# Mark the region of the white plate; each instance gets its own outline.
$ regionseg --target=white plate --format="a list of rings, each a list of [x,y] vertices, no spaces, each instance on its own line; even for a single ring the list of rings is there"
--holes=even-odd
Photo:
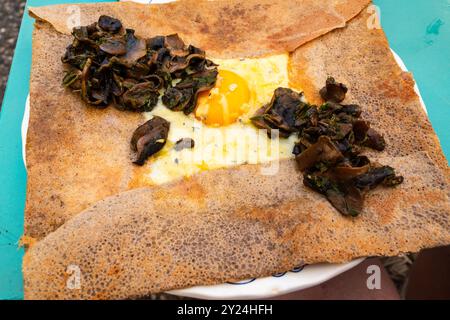
[[[227,283],[218,285],[204,286],[198,286],[184,289],[169,291],[168,293],[181,296],[204,299],[260,299],[285,294],[314,286],[324,282],[354,267],[363,261],[364,257],[344,264],[320,264],[300,266],[290,271],[281,274],[277,274],[270,277],[246,280],[234,283]],[[29,95],[26,101],[25,110],[22,125],[22,146],[24,163],[26,163],[25,148],[30,109],[29,100]],[[407,68],[401,58],[393,51],[392,52],[401,69],[407,72]],[[132,0],[132,1],[144,3],[160,3],[169,2],[172,0]],[[416,84],[415,90],[419,97],[425,112],[426,108]]]

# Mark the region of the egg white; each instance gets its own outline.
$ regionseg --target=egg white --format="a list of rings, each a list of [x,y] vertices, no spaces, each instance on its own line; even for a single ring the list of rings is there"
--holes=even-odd
[[[243,108],[246,112],[235,123],[222,127],[210,127],[195,118],[192,114],[188,116],[181,112],[174,112],[165,107],[160,100],[157,105],[152,111],[145,114],[146,118],[150,119],[156,115],[161,117],[170,122],[170,128],[167,143],[161,151],[153,156],[147,161],[143,180],[148,184],[161,184],[180,178],[189,176],[202,171],[220,168],[235,165],[265,163],[276,160],[294,157],[292,152],[296,139],[294,135],[286,139],[269,139],[265,130],[260,130],[251,124],[250,119],[259,108],[270,101],[276,88],[281,87],[290,87],[288,75],[288,54],[282,54],[262,58],[246,59],[212,59],[223,69],[232,71],[244,78],[247,82],[251,95],[248,105]],[[195,144],[194,148],[177,151],[173,148],[176,142],[183,138],[190,138],[194,140]],[[293,90],[300,91],[298,87]]]

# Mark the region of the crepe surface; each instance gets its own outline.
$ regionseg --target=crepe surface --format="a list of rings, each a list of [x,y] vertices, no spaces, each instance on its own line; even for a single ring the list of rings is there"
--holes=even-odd
[[[333,31],[299,47],[291,55],[291,81],[298,82],[311,102],[319,102],[317,93],[329,74],[350,86],[346,102],[361,104],[373,127],[385,135],[388,147],[384,153],[374,152],[370,155],[381,163],[393,166],[405,179],[405,183],[392,190],[379,188],[368,196],[364,212],[356,219],[344,218],[321,196],[305,188],[293,161],[281,161],[278,175],[266,176],[260,174],[261,165],[250,165],[204,172],[189,178],[163,186],[142,188],[120,193],[129,188],[128,181],[133,175],[127,161],[128,131],[142,120],[137,115],[125,117],[113,110],[99,111],[88,109],[73,96],[45,77],[39,78],[36,72],[46,60],[60,55],[44,49],[44,41],[50,41],[58,51],[65,47],[59,41],[70,38],[54,31],[48,24],[40,23],[36,31],[33,57],[31,130],[28,149],[30,179],[27,204],[28,232],[41,238],[71,216],[77,215],[29,249],[24,259],[25,298],[121,298],[142,296],[149,293],[201,284],[211,284],[251,277],[265,276],[288,269],[300,263],[341,262],[368,255],[392,255],[450,243],[450,216],[448,178],[448,167],[435,134],[413,89],[414,83],[410,74],[402,72],[394,60],[382,30],[367,28],[368,14],[364,11],[345,28]],[[67,267],[74,263],[80,268],[82,276],[82,290],[67,290]],[[60,31],[65,31],[55,17],[63,12],[63,6],[32,11],[48,20]],[[59,209],[50,196],[58,188],[62,188],[59,196],[74,200]],[[86,7],[92,19],[99,14],[103,7],[99,5]],[[38,150],[46,141],[52,141],[47,159]],[[49,84],[55,91],[55,98],[39,94]],[[110,123],[115,124],[110,136],[101,136]],[[244,47],[232,49],[239,54],[252,53]],[[72,121],[42,121],[54,115],[59,120],[68,118]],[[203,40],[191,35],[190,41],[201,46]],[[212,52],[219,53],[222,47],[213,43]],[[105,5],[106,13],[112,13],[114,5]],[[304,43],[300,40],[295,47],[285,46],[283,50],[291,50]],[[54,217],[59,217],[54,226],[46,222]],[[58,64],[52,74],[57,75],[63,68]],[[52,148],[53,142],[63,146],[61,151]],[[51,177],[39,178],[38,171],[42,174],[50,172]],[[44,206],[35,199],[51,199]],[[61,110],[52,110],[62,98]],[[261,51],[271,52],[271,48],[263,45]],[[207,40],[203,47],[210,53]],[[134,11],[128,8],[125,18]],[[86,199],[79,186],[85,189]],[[85,176],[89,169],[95,172]],[[90,204],[114,194],[105,200]]]
[[[104,197],[142,185],[141,172],[130,163],[129,142],[133,130],[145,121],[143,116],[131,113],[122,113],[110,108],[102,111],[90,108],[77,96],[60,86],[64,68],[61,59],[67,45],[71,42],[70,29],[67,24],[78,9],[82,26],[95,22],[102,13],[118,17],[126,27],[134,28],[138,36],[149,37],[161,34],[165,35],[177,32],[184,40],[221,57],[247,56],[290,51],[310,39],[338,27],[343,27],[346,21],[356,15],[369,0],[344,0],[334,1],[335,7],[330,7],[316,1],[251,1],[187,1],[151,6],[132,3],[85,4],[73,6],[61,5],[31,8],[30,13],[38,19],[33,35],[33,56],[30,88],[31,112],[26,146],[28,179],[25,215],[25,234],[39,239],[58,227],[71,217]],[[304,24],[300,29],[299,20]],[[283,12],[283,19],[278,18]]]

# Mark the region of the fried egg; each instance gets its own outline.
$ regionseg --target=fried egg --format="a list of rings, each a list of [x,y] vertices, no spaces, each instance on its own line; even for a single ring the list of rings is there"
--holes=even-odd
[[[212,59],[218,66],[219,73],[215,87],[208,91],[199,94],[195,111],[187,116],[181,112],[175,112],[168,109],[159,101],[156,107],[150,112],[146,113],[147,121],[154,116],[160,116],[171,123],[167,142],[163,149],[148,160],[145,166],[145,172],[141,178],[145,184],[159,184],[169,182],[178,178],[186,177],[202,171],[242,164],[260,164],[293,157],[292,152],[296,137],[292,136],[286,139],[268,138],[266,131],[256,128],[250,120],[257,110],[270,101],[276,88],[281,87],[289,87],[299,92],[299,88],[292,87],[289,82],[288,71],[289,56],[284,54],[258,58],[234,59]],[[182,138],[190,138],[194,140],[196,146],[178,151],[174,149],[175,144]]]

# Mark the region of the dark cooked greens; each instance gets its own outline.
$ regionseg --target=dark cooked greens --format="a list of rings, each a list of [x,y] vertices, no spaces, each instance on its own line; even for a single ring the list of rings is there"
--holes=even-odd
[[[333,77],[328,77],[326,81],[326,85],[319,92],[321,96],[324,101],[328,101],[335,102],[339,103],[343,101],[348,90],[348,89],[345,85],[341,83],[337,83]]]
[[[170,109],[188,114],[194,110],[199,92],[210,89],[214,86],[218,75],[216,64],[206,58],[204,51],[191,45],[187,46],[177,34],[143,39],[136,36],[134,30],[124,28],[120,20],[102,14],[97,22],[90,25],[73,28],[73,41],[66,49],[62,62],[68,66],[62,81],[63,85],[78,93],[85,102],[96,108],[105,108],[111,104],[121,111],[149,112],[155,107],[161,94],[163,103]],[[143,165],[148,157],[161,150],[166,141],[170,125],[167,121],[160,117],[156,117],[136,129],[131,140],[131,148],[136,154],[135,164]]]
[[[306,103],[303,103],[301,94],[295,92],[288,88],[277,88],[274,93],[271,102],[259,109],[255,115],[251,119],[254,125],[259,128],[267,129],[270,138],[272,129],[278,129],[280,137],[287,137],[292,133],[298,131],[298,130],[302,124],[301,119],[301,113],[306,112],[309,107]]]
[[[364,196],[368,191],[380,185],[391,187],[395,186],[403,182],[403,177],[397,176],[394,169],[371,161],[365,156],[361,154],[366,147],[380,151],[384,150],[386,143],[382,135],[370,126],[369,122],[361,118],[362,111],[360,106],[352,104],[348,105],[341,104],[348,89],[344,84],[337,83],[334,78],[328,78],[325,87],[319,91],[326,102],[319,107],[304,102],[302,95],[286,88],[276,88],[271,102],[259,110],[252,119],[253,123],[258,127],[267,129],[270,137],[272,129],[278,129],[281,137],[286,137],[295,132],[299,138],[293,150],[299,168],[303,173],[303,178],[304,185],[324,195],[335,208],[344,215],[357,216],[363,210]]]
[[[68,67],[62,82],[64,86],[71,88],[74,92],[79,92],[83,100],[94,107],[103,108],[111,104],[121,110],[125,110],[141,112],[151,111],[156,104],[160,95],[164,94],[163,102],[171,109],[189,114],[194,110],[198,92],[212,88],[217,80],[217,66],[210,60],[206,59],[204,51],[191,45],[187,47],[177,34],[166,36],[158,36],[148,39],[142,39],[136,36],[134,30],[123,28],[121,21],[108,16],[100,16],[98,22],[90,25],[74,28],[72,32],[74,39],[72,44],[68,46],[62,60]]]
[[[186,114],[190,114],[195,109],[198,93],[207,90],[212,89],[214,86],[217,78],[218,72],[217,70],[205,70],[197,72],[188,75],[173,87],[169,88],[165,93],[162,98],[163,103],[170,109],[174,111],[182,111]]]
[[[133,134],[131,141],[131,148],[136,154],[136,159],[133,163],[139,165],[143,165],[147,159],[149,157],[158,152],[163,148],[166,143],[170,127],[170,123],[161,117],[155,115],[154,117],[142,125],[137,128]]]

